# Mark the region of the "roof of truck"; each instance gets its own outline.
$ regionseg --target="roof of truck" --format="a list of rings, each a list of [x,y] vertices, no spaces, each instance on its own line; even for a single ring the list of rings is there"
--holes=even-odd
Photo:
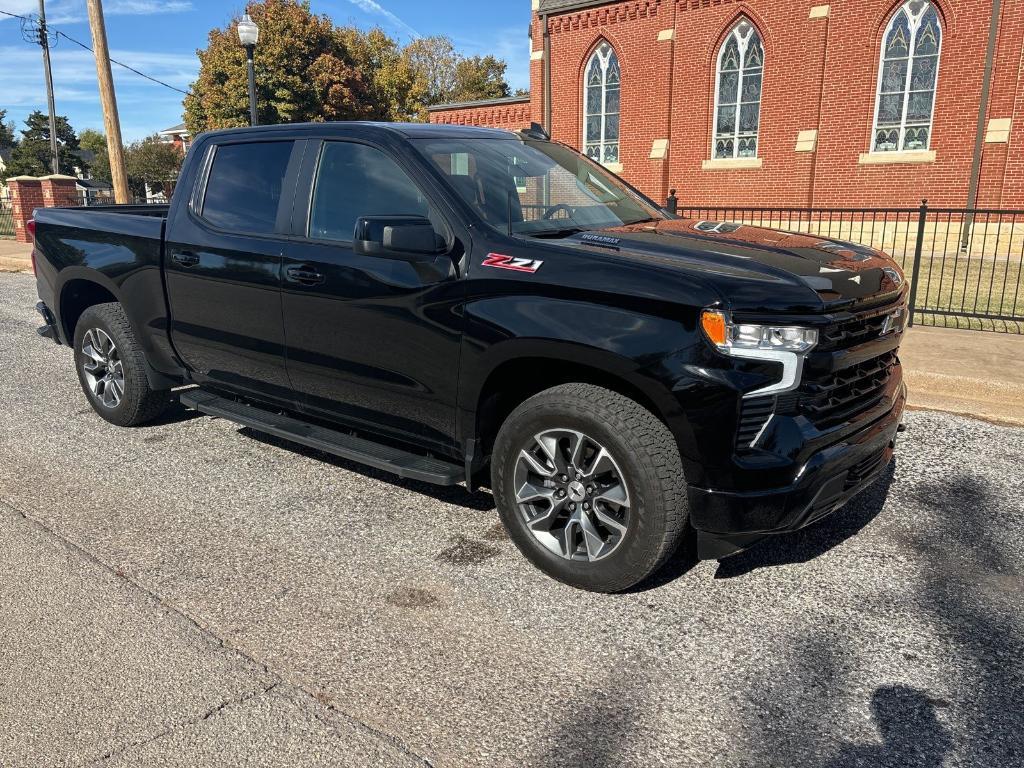
[[[370,131],[377,131],[395,133],[410,138],[489,138],[506,139],[515,137],[515,134],[507,130],[469,126],[416,123],[355,121],[335,121],[314,123],[293,123],[226,129],[208,132],[204,135],[222,135],[248,132],[261,133],[270,133],[280,131],[294,131],[298,129],[311,129],[322,135],[328,135]]]

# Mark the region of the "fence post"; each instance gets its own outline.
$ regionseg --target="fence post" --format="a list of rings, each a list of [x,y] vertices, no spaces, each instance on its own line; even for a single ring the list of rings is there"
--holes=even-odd
[[[666,207],[669,212],[674,215],[677,215],[678,211],[678,200],[676,196],[676,189],[670,189],[666,203]]]
[[[927,199],[924,199],[919,209],[918,228],[912,271],[911,286],[908,311],[909,315],[909,324],[912,328],[914,322],[914,316],[917,298],[918,285],[922,258],[926,223],[928,208]]]

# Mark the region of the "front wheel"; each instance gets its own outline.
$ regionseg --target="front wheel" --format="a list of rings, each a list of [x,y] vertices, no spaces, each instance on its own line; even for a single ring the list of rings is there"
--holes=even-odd
[[[170,392],[152,389],[147,378],[145,358],[121,305],[115,302],[91,306],[83,312],[75,328],[74,343],[76,368],[82,389],[95,411],[104,419],[119,426],[137,426],[156,419],[170,404]]]
[[[648,410],[623,395],[589,384],[565,384],[539,393],[516,408],[500,429],[492,455],[492,486],[501,518],[514,543],[537,567],[560,581],[590,591],[613,592],[628,589],[650,576],[674,552],[686,527],[685,485],[676,442],[666,426]]]

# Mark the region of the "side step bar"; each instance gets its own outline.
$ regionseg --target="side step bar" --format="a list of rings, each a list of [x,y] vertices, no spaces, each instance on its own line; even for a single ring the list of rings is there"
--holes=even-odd
[[[259,407],[238,402],[198,389],[183,391],[179,397],[182,404],[212,416],[220,417],[272,435],[407,478],[438,485],[456,485],[464,479],[465,470],[461,465],[445,460],[418,454],[306,422],[294,417],[279,414]]]

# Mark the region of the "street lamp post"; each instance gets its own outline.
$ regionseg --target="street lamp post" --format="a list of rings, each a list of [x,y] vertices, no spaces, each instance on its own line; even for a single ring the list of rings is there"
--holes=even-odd
[[[259,31],[258,27],[246,13],[242,18],[237,27],[238,34],[241,45],[246,49],[248,76],[248,85],[250,116],[250,125],[254,126],[258,124],[256,102],[254,62],[254,50],[258,41]]]

